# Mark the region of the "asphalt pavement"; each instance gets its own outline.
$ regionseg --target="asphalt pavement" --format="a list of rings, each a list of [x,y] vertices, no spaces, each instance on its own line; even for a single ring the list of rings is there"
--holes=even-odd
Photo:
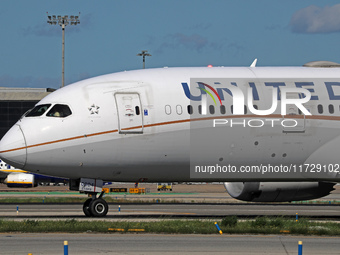
[[[46,254],[52,255],[59,254],[63,254],[64,248],[64,241],[68,240],[68,246],[69,254],[80,254],[84,255],[103,254],[164,254],[168,255],[173,254],[235,254],[239,255],[250,254],[254,255],[265,254],[285,255],[290,254],[298,254],[298,241],[303,241],[303,254],[324,254],[339,254],[340,248],[340,239],[337,237],[313,237],[268,235],[270,236],[252,235],[176,235],[152,234],[95,234],[91,233],[77,234],[9,234],[0,234],[0,254],[12,255],[33,253],[33,255]]]
[[[229,215],[246,216],[290,216],[295,217],[296,213],[301,217],[306,217],[310,216],[315,217],[340,219],[340,205],[310,205],[288,204],[262,204],[236,203],[230,204],[124,204],[120,205],[120,213],[118,204],[109,204],[109,211],[106,219],[133,218],[163,218],[165,217],[180,218],[214,217],[219,218]],[[23,219],[32,218],[36,219],[57,218],[85,218],[82,209],[82,204],[42,204],[0,204],[0,217],[5,218]]]

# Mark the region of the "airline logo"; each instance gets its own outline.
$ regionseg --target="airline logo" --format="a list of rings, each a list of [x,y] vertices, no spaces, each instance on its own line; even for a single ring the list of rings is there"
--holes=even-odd
[[[250,81],[246,91],[246,96],[241,88],[237,86],[236,82],[230,82],[229,80],[219,79],[206,79],[202,82],[203,79],[191,79],[191,86],[190,90],[187,83],[182,83],[183,90],[187,98],[193,101],[200,101],[202,106],[202,115],[207,115],[208,95],[217,107],[217,99],[222,106],[222,102],[225,98],[225,94],[226,94],[232,97],[233,107],[233,115],[245,115],[244,106],[246,105],[251,113],[262,116],[273,114],[277,109],[280,100],[281,102],[281,115],[287,115],[286,111],[287,105],[294,105],[305,115],[313,115],[302,105],[312,99],[311,89],[308,89],[300,87],[290,87],[282,86],[282,83],[275,86],[276,83],[270,83],[272,86],[272,90],[271,97],[265,100],[271,100],[272,103],[270,109],[259,110],[254,107],[254,100],[259,100],[258,92],[254,83]],[[288,98],[292,94],[297,95],[295,98]],[[192,94],[193,89],[195,95]]]
[[[214,97],[216,95],[220,103],[220,105],[222,105],[222,101],[217,91],[211,86],[207,84],[200,82],[198,82],[199,87],[197,88],[201,90],[201,99],[202,111],[202,115],[206,115],[207,113],[207,107],[208,103],[207,96],[208,95],[211,97],[217,107],[217,105],[216,101]],[[201,87],[205,87],[212,91],[215,95],[211,95],[213,94],[206,89]]]
[[[209,88],[217,97],[220,103],[221,106],[222,104],[222,102],[220,96],[219,96],[217,91],[211,86],[207,84],[201,82],[197,83],[202,86],[203,85],[205,87]],[[205,95],[203,92],[203,96],[206,96],[207,93],[213,100],[215,104],[216,105],[217,105],[216,100],[215,101],[214,97],[208,90],[201,87],[197,87],[201,90],[205,92]]]

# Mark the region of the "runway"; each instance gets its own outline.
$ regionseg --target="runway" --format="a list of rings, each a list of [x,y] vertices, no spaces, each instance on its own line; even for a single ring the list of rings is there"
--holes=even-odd
[[[63,243],[66,239],[69,244],[69,254],[156,254],[206,254],[210,253],[219,254],[236,254],[240,255],[249,254],[273,254],[278,255],[297,254],[298,248],[298,241],[303,241],[303,254],[339,254],[340,244],[338,237],[314,237],[292,236],[281,236],[271,235],[267,236],[253,235],[175,235],[153,234],[98,234],[86,233],[83,234],[0,234],[0,249],[2,254],[12,255],[13,254],[26,254],[31,253],[35,255],[44,254],[63,254]]]
[[[109,214],[104,218],[108,219],[131,218],[162,218],[166,217],[173,218],[221,218],[230,215],[236,215],[242,217],[251,217],[268,215],[273,216],[288,216],[295,217],[296,213],[301,217],[326,218],[340,219],[340,205],[308,205],[286,204],[260,204],[238,203],[231,203],[229,204],[121,204],[119,213],[119,204],[109,204]],[[19,219],[32,218],[38,219],[55,218],[85,218],[82,209],[82,204],[23,204],[19,205],[11,204],[0,204],[0,218],[15,218]],[[17,214],[17,205],[19,210]]]
[[[26,254],[30,253],[36,254],[63,254],[63,240],[69,241],[69,254],[155,254],[205,254],[209,253],[220,254],[275,254],[280,255],[297,254],[298,241],[303,241],[304,254],[338,254],[340,249],[339,237],[313,237],[278,235],[230,235],[226,234],[220,235],[184,235],[111,233],[107,234],[98,234],[89,232],[73,234],[62,233],[58,234],[35,233],[16,234],[10,233],[0,234],[0,254]],[[43,203],[35,204],[0,204],[0,218],[19,221],[28,219],[43,220],[73,219],[90,221],[94,220],[117,221],[155,221],[167,218],[181,218],[185,219],[198,218],[220,219],[228,215],[236,215],[240,217],[254,217],[262,215],[285,216],[295,217],[296,213],[301,217],[309,217],[333,219],[340,219],[340,204],[321,204],[317,205],[309,204],[262,204],[240,203],[221,193],[172,194],[127,196],[127,199],[144,198],[143,202],[161,197],[163,201],[165,196],[178,201],[187,201],[179,203],[120,203],[121,209],[119,214],[118,209],[119,204],[110,203],[108,216],[102,219],[85,217],[82,211],[82,204],[47,204]],[[25,196],[37,196],[44,197],[48,194],[29,194]],[[23,197],[23,194],[3,194],[9,196]],[[331,199],[339,200],[339,193],[335,193]],[[72,193],[66,196],[72,196],[77,195]],[[54,196],[51,192],[48,196]],[[119,195],[124,199],[124,195]],[[17,205],[19,210],[17,215]]]
[[[241,202],[231,198],[225,191],[223,185],[219,184],[213,184],[191,185],[179,184],[174,186],[174,192],[161,192],[143,195],[139,194],[116,194],[112,193],[105,196],[120,200],[121,211],[119,214],[118,209],[119,203],[109,203],[109,212],[106,218],[112,220],[126,218],[162,218],[166,217],[179,218],[221,218],[227,215],[236,215],[240,217],[253,217],[265,215],[280,216],[288,216],[295,217],[297,212],[300,216],[323,218],[340,218],[340,204],[333,201],[340,201],[340,187],[338,184],[335,189],[329,196],[313,201],[323,204],[306,203],[302,204],[294,203],[287,203],[283,204],[273,203],[253,203]],[[19,213],[17,216],[17,204],[0,204],[0,217],[21,219],[30,218],[38,219],[55,218],[72,218],[85,219],[82,209],[82,204],[43,204],[44,198],[57,197],[79,197],[85,200],[86,196],[77,192],[69,192],[68,187],[62,186],[58,187],[54,186],[41,186],[31,189],[21,189],[21,192],[7,188],[2,183],[0,185],[3,191],[0,194],[0,198],[40,198],[41,203],[35,204],[19,204]],[[144,184],[141,186],[155,192],[157,187],[153,184]],[[129,188],[132,184],[116,184],[117,187],[122,187]],[[151,203],[149,202],[160,200],[163,203]],[[138,200],[139,203],[130,203]],[[177,203],[170,203],[173,201]]]
[[[150,193],[142,194],[114,193],[106,194],[105,196],[120,200],[145,202],[154,202],[159,199],[163,202],[171,202],[175,201],[181,203],[236,203],[243,202],[232,198],[225,190],[224,186],[221,183],[217,184],[192,184],[194,185],[181,184],[173,185],[173,192],[165,191],[157,191],[156,184],[141,183],[140,187],[150,191]],[[5,184],[0,184],[0,198],[41,198],[41,202],[44,198],[55,197],[73,197],[86,198],[85,195],[78,192],[70,191],[68,186],[40,186],[28,189],[20,189],[8,188]],[[329,195],[318,199],[314,199],[315,202],[326,202],[331,201],[332,202],[336,201],[340,202],[340,185],[336,185],[334,191]],[[130,183],[128,184],[115,184],[108,187],[114,188],[126,188],[127,190],[135,186]]]

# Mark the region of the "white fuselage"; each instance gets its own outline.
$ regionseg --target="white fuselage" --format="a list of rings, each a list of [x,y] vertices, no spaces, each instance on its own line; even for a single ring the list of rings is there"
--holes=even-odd
[[[339,124],[340,116],[340,68],[277,67],[267,68],[256,67],[215,68],[202,68],[171,68],[131,71],[106,75],[78,82],[56,91],[41,100],[37,105],[48,105],[48,111],[56,104],[67,105],[73,113],[66,117],[40,115],[31,117],[22,117],[0,142],[0,157],[16,167],[32,172],[75,179],[80,178],[91,178],[109,181],[147,181],[151,182],[190,181],[240,181],[241,179],[225,174],[223,178],[206,175],[207,179],[191,175],[189,170],[192,166],[193,152],[198,165],[230,164],[235,166],[269,164],[273,165],[290,164],[297,166],[304,163],[327,164],[339,164],[340,134]],[[296,107],[287,106],[287,115],[281,116],[280,99],[276,110],[268,115],[260,116],[248,111],[244,114],[233,115],[231,111],[233,101],[231,95],[221,90],[224,96],[222,102],[225,112],[220,111],[221,106],[214,103],[212,98],[208,98],[208,112],[205,116],[198,113],[201,93],[189,80],[195,79],[222,81],[230,88],[237,87],[245,96],[245,105],[249,105],[247,99],[247,89],[254,85],[252,102],[259,109],[269,109],[272,104],[272,92],[276,87],[303,88],[310,91],[312,97],[304,106],[312,115],[305,115]],[[333,171],[320,176],[298,173],[294,176],[299,180],[320,180],[339,181],[339,172]],[[264,178],[260,175],[242,175],[242,181],[258,181]],[[298,119],[296,127],[288,127],[281,124],[284,119]],[[196,137],[206,137],[203,147],[198,143]],[[290,175],[280,180],[295,180]],[[275,180],[275,176],[270,176],[266,181]],[[216,134],[209,139],[211,129]],[[219,123],[218,127],[212,128],[213,123]],[[190,114],[189,105],[194,113]],[[280,97],[280,89],[276,96]]]

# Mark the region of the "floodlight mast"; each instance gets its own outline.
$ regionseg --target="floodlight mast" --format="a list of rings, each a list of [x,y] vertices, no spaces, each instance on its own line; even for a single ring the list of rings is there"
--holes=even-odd
[[[68,15],[61,16],[61,15],[55,16],[57,15],[49,15],[47,11],[47,23],[51,25],[60,25],[62,28],[62,83],[61,87],[64,87],[64,78],[65,74],[64,70],[65,58],[65,27],[68,25],[75,25],[80,24],[79,18],[80,14],[76,16],[72,15],[69,18]]]
[[[145,56],[153,56],[151,54],[147,53],[149,51],[145,50],[144,50],[140,53],[136,55],[138,56],[142,56],[143,58],[143,69],[145,69]]]

